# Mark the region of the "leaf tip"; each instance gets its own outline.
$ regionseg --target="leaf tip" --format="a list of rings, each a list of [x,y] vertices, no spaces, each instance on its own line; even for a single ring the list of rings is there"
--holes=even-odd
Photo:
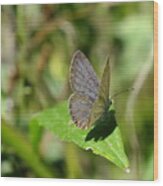
[[[90,147],[86,147],[85,150],[92,150],[92,148]]]
[[[129,174],[130,172],[131,171],[129,167],[125,169],[125,172]]]

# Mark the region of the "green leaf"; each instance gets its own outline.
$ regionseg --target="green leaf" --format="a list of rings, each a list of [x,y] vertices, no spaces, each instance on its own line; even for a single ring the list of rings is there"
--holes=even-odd
[[[42,126],[50,130],[62,140],[75,143],[75,144],[84,149],[87,150],[91,149],[93,153],[104,157],[119,167],[128,171],[129,165],[128,159],[125,153],[123,144],[119,128],[117,125],[112,132],[102,140],[98,138],[94,139],[90,138],[89,134],[92,134],[93,130],[92,129],[84,130],[81,129],[76,127],[75,125],[70,122],[71,121],[68,109],[67,103],[64,102],[51,109],[46,110],[38,114],[34,117],[33,118],[31,124],[34,122],[38,122],[38,125]]]

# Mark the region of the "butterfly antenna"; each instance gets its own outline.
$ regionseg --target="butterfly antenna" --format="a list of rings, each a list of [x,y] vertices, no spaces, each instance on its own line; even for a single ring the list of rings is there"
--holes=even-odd
[[[132,88],[128,88],[124,90],[122,90],[112,95],[111,98],[112,99],[116,97],[120,94],[127,92],[131,90],[134,90],[133,86]]]

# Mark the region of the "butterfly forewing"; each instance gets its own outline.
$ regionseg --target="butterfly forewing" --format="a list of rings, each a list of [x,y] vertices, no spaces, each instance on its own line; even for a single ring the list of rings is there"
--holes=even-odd
[[[109,97],[110,78],[110,73],[109,58],[105,66],[101,81],[99,91],[99,95],[94,104],[92,108],[90,119],[90,123],[94,123],[101,115],[105,110],[107,106]]]
[[[99,82],[93,68],[86,57],[81,51],[77,51],[74,55],[72,61],[70,75],[70,80],[71,86],[73,91],[90,97],[93,101],[97,98],[99,89]]]
[[[70,72],[70,81],[73,92],[74,92],[70,99],[70,110],[72,118],[72,119],[77,126],[81,128],[87,128],[89,124],[92,107],[94,103],[97,99],[99,91],[99,82],[93,69],[93,68],[86,57],[82,52],[78,51],[74,54],[72,61]]]
[[[104,70],[100,85],[99,94],[99,98],[101,98],[105,105],[106,103],[107,105],[107,102],[109,98],[110,81],[110,70],[109,59],[108,59],[106,64]]]

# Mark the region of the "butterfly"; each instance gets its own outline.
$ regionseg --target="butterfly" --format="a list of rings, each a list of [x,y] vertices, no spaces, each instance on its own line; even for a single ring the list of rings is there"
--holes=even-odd
[[[72,118],[72,120],[76,125],[78,127],[82,129],[86,129],[88,128],[105,113],[106,113],[111,104],[111,100],[109,98],[110,73],[109,59],[107,60],[102,77],[101,81],[100,83],[93,68],[88,59],[82,52],[78,50],[74,54],[72,58],[70,69],[70,82],[71,88],[73,92],[69,99],[69,106],[70,114]]]

